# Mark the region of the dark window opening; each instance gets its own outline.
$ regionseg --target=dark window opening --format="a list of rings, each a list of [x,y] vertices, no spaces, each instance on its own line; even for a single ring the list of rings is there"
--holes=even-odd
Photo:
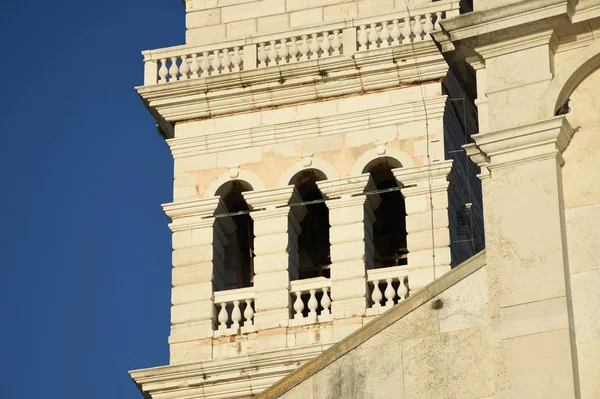
[[[325,202],[304,204],[307,212],[300,224],[301,232],[298,238],[299,266],[299,279],[303,279],[322,276],[329,278],[330,274],[329,265],[331,264],[330,255],[329,228],[329,212]],[[300,172],[291,179],[290,184],[295,185],[298,192],[303,202],[318,201],[324,199],[316,183],[318,181],[325,180],[326,176],[321,172],[315,169],[309,169]]]
[[[373,225],[374,255],[374,268],[380,268],[407,264],[406,215],[404,198],[400,190],[380,193],[381,203],[374,212],[376,220]],[[401,167],[400,162],[391,157],[382,157],[372,161],[364,168],[363,173],[370,173],[378,191],[383,190],[397,188],[398,184],[392,172],[394,168]]]
[[[233,180],[224,184],[217,190],[216,195],[221,196],[233,223],[235,227],[234,231],[226,233],[227,244],[224,248],[224,289],[227,290],[252,286],[254,274],[253,265],[254,252],[253,243],[254,236],[253,229],[253,221],[250,215],[243,212],[249,210],[248,205],[244,199],[242,193],[253,189],[251,185],[246,182],[238,180]]]

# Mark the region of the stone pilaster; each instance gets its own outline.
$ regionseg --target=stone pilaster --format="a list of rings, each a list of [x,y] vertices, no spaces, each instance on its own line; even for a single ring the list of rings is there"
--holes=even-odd
[[[360,176],[317,182],[318,187],[327,199],[326,204],[329,210],[331,255],[331,282],[332,314],[334,319],[337,319],[365,315],[367,290],[366,279],[366,269],[372,268],[374,251],[372,225],[375,219],[373,212],[380,203],[379,195],[360,195],[366,191],[375,191],[376,187],[369,174],[364,174]]]
[[[419,289],[450,270],[451,261],[449,221],[448,214],[448,176],[452,168],[452,161],[444,161],[427,165],[408,168],[398,168],[393,170],[394,175],[400,186],[405,200],[408,259],[408,265],[412,268],[409,277],[411,289]]]
[[[290,280],[298,277],[298,254],[297,241],[300,230],[299,221],[306,215],[306,210],[301,206],[288,207],[289,203],[301,201],[294,185],[282,188],[269,190],[244,192],[244,198],[253,211],[250,215],[254,222],[254,286],[256,294],[255,324],[258,330],[287,326],[290,315],[290,297],[289,292]]]
[[[561,155],[574,132],[564,116],[551,119],[510,129],[474,135],[475,144],[468,147],[473,160],[481,166],[485,208],[487,259],[493,337],[497,352],[495,361],[497,380],[496,398],[579,398],[576,371],[576,349],[573,339],[574,335],[564,217],[561,166],[564,162]]]
[[[214,219],[213,214],[227,212],[219,197],[167,204],[162,208],[172,222],[168,225],[173,233],[172,284],[171,333],[169,339],[171,346],[171,363],[179,363],[211,358],[211,344],[201,345],[191,342],[213,337],[214,317],[213,291],[223,286],[224,271],[223,266],[224,246],[227,244],[224,231],[235,228],[228,218]]]

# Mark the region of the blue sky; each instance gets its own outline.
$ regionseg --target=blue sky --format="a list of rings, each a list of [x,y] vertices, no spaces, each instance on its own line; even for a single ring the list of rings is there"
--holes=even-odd
[[[172,161],[169,151],[133,88],[143,82],[142,50],[184,43],[184,10],[179,0],[108,0],[97,2],[68,0],[56,1],[4,1],[0,13],[0,35],[4,59],[0,67],[0,134],[1,208],[4,212],[0,252],[2,270],[0,345],[1,362],[0,397],[4,399],[55,398],[143,398],[127,375],[127,370],[167,364],[170,296],[170,234],[159,204],[171,201]]]

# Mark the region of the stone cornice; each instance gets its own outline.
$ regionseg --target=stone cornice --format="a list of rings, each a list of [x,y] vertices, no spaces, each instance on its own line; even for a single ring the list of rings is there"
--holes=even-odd
[[[235,226],[229,218],[220,218],[218,224],[220,228],[216,228],[214,215],[229,212],[220,197],[208,197],[210,198],[200,199],[190,201],[169,203],[162,205],[163,210],[169,219],[169,227],[172,232],[184,231],[196,228],[204,228],[213,227],[223,241],[224,239],[223,232],[227,233],[235,230]]]
[[[324,196],[328,199],[340,197],[348,197],[368,191],[372,191],[376,189],[375,185],[369,173],[365,173],[358,176],[347,177],[331,180],[326,180],[317,182],[317,186]]]
[[[452,159],[447,161],[437,162],[426,165],[409,168],[397,168],[392,170],[396,179],[401,186],[410,186],[402,189],[402,194],[407,194],[416,195],[425,192],[440,190],[445,190],[448,185],[447,179],[452,169],[453,163]]]
[[[286,187],[270,189],[258,191],[247,191],[242,194],[251,209],[261,209],[259,208],[273,209],[286,206],[288,204],[302,201],[294,185],[290,185]]]
[[[476,145],[467,145],[465,148],[474,161],[481,167],[485,167],[491,171],[533,161],[556,157],[561,165],[563,164],[562,153],[567,147],[573,134],[573,129],[565,116],[560,116],[550,119],[514,128],[494,132],[482,133],[472,136]]]

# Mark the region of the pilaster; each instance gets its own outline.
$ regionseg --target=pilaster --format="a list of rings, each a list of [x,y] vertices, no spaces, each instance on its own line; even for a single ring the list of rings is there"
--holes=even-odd
[[[372,225],[375,219],[373,212],[380,203],[379,195],[362,195],[363,192],[374,191],[376,187],[369,174],[364,174],[360,176],[317,182],[319,188],[327,200],[326,204],[329,210],[331,255],[331,278],[332,314],[335,319],[364,315],[367,303],[366,269],[373,267],[373,238]]]
[[[393,169],[394,176],[402,188],[401,191],[405,199],[408,260],[408,264],[411,268],[410,281],[412,289],[419,289],[450,270],[451,261],[449,221],[448,214],[448,176],[452,168],[452,161],[445,161],[417,167]]]
[[[564,116],[550,119],[510,129],[474,135],[475,145],[468,146],[474,162],[479,163],[486,178],[483,185],[485,206],[486,239],[493,338],[497,345],[496,372],[498,376],[496,397],[501,398],[579,398],[576,371],[576,352],[569,284],[569,274],[565,230],[561,167],[564,162],[562,155],[574,132]]]
[[[250,215],[254,222],[254,273],[254,286],[256,294],[255,324],[259,330],[287,326],[290,315],[290,301],[289,294],[290,280],[298,277],[298,254],[297,241],[300,230],[300,222],[307,213],[303,206],[287,206],[291,203],[302,201],[294,186],[289,186],[282,188],[260,191],[244,192],[244,198],[253,211]]]

